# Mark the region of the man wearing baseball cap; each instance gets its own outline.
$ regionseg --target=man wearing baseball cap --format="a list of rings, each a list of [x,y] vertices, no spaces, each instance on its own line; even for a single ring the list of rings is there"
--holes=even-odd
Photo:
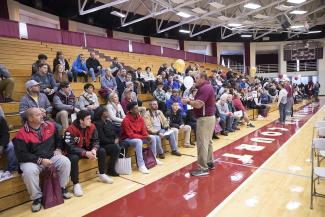
[[[33,108],[34,107],[39,108],[42,112],[44,117],[52,112],[52,106],[47,97],[44,93],[40,93],[40,86],[38,82],[34,80],[30,80],[25,83],[26,90],[26,94],[21,98],[19,112],[23,121],[25,121],[25,113],[29,108]]]

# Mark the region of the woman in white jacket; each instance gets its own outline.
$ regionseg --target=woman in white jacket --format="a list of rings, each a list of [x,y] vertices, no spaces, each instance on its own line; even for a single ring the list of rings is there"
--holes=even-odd
[[[111,121],[116,128],[116,130],[120,130],[119,129],[123,120],[125,116],[125,114],[119,100],[117,93],[113,92],[109,95],[109,100],[107,106],[109,120]]]

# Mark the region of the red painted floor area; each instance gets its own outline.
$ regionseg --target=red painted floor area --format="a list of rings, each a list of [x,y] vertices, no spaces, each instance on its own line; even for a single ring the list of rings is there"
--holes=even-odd
[[[108,216],[135,217],[139,216],[144,217],[177,217],[181,216],[188,217],[195,217],[206,216],[247,179],[260,166],[271,156],[294,134],[298,131],[319,108],[309,105],[295,113],[300,120],[292,121],[292,124],[287,124],[283,126],[273,122],[257,130],[214,152],[214,155],[217,162],[215,170],[211,171],[209,176],[205,177],[190,177],[188,172],[196,168],[196,163],[187,166],[169,175],[117,200],[86,215],[87,217]],[[235,149],[242,144],[256,145],[265,147],[259,151],[252,151]],[[255,137],[273,138],[275,140],[270,143],[251,142],[251,138]],[[281,136],[264,136],[261,133],[266,131],[281,132]],[[282,131],[268,128],[281,127],[289,131]],[[229,157],[222,156],[227,153],[233,156]],[[240,156],[246,155],[246,158],[236,159]],[[252,155],[251,159],[246,161],[248,155]]]

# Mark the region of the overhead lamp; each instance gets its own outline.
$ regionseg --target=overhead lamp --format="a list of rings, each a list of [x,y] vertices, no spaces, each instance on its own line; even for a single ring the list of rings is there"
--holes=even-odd
[[[180,29],[179,31],[180,33],[189,34],[191,32],[188,30],[184,29]]]
[[[307,11],[299,10],[294,10],[290,12],[290,14],[301,15],[307,13]]]
[[[304,28],[304,25],[294,25],[290,26],[291,29],[295,29]]]
[[[310,31],[304,34],[314,34],[321,33],[323,31],[321,30],[316,30],[314,31]]]
[[[287,0],[288,3],[299,4],[300,4],[306,1],[307,0]]]
[[[253,36],[251,35],[245,34],[240,36],[243,38],[251,38]]]
[[[261,5],[253,3],[248,3],[244,5],[244,8],[252,9],[256,10],[254,9],[257,9],[261,7]]]
[[[185,12],[180,11],[180,12],[177,13],[177,15],[183,17],[183,18],[187,18],[191,17],[191,15]]]
[[[112,11],[111,14],[117,16],[121,18],[125,18],[126,16],[126,15],[117,11]]]
[[[242,24],[236,23],[229,23],[228,26],[233,27],[238,27],[242,26]]]

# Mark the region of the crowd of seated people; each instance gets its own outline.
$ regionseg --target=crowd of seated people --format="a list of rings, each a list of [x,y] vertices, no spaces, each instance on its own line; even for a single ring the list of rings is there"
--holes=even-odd
[[[191,132],[196,132],[196,120],[190,107],[182,103],[182,98],[194,99],[197,90],[194,84],[191,88],[185,88],[183,81],[183,75],[176,71],[173,65],[163,64],[160,68],[156,77],[148,66],[143,72],[141,68],[129,73],[115,57],[110,67],[104,68],[96,58],[95,52],[91,52],[86,62],[84,55],[80,54],[74,62],[71,69],[62,52],[58,52],[53,62],[53,74],[46,62],[47,58],[44,54],[39,55],[39,60],[34,63],[31,79],[25,83],[26,93],[21,99],[19,110],[23,126],[18,132],[12,143],[9,139],[9,129],[2,114],[0,118],[0,141],[0,157],[4,152],[8,159],[8,165],[7,172],[0,171],[0,179],[10,178],[18,168],[24,172],[22,176],[32,201],[32,212],[40,211],[42,194],[39,184],[39,174],[47,167],[52,165],[58,168],[65,168],[59,170],[60,183],[64,199],[68,199],[72,196],[66,188],[70,176],[73,183],[73,195],[81,197],[84,193],[79,182],[79,168],[78,163],[80,159],[98,160],[98,179],[104,183],[114,183],[112,178],[119,175],[114,169],[121,149],[131,146],[135,148],[138,170],[144,174],[148,174],[142,152],[144,143],[149,145],[158,165],[163,163],[158,159],[164,159],[163,139],[169,142],[171,149],[171,154],[180,157],[178,139],[180,133],[184,134],[184,147],[193,148],[196,142],[191,141]],[[249,127],[255,127],[249,120],[247,109],[251,108],[258,109],[260,115],[266,116],[268,105],[276,100],[281,86],[276,80],[259,78],[251,79],[243,75],[232,72],[215,71],[209,80],[214,88],[217,101],[216,106],[216,128],[214,138],[218,138],[218,133],[225,136],[239,129],[239,125],[244,123]],[[318,101],[319,83],[314,84],[310,82],[306,85],[291,85],[288,81],[285,86],[297,102],[299,98],[313,97]],[[77,81],[77,76],[83,76],[87,82],[89,75],[94,83],[100,77],[101,88],[97,91],[92,83],[85,83],[84,90],[80,96],[76,96],[71,87],[71,81]],[[148,110],[142,107],[138,95],[141,92],[153,94],[154,99],[150,102]],[[192,77],[194,81],[200,67],[197,65],[186,68],[187,75]],[[0,75],[4,77],[0,82],[0,91],[2,81],[10,78],[8,71],[0,64]],[[106,100],[105,104],[100,105],[96,92]],[[4,97],[10,102],[12,92]],[[110,156],[110,160],[106,163],[106,155]]]

